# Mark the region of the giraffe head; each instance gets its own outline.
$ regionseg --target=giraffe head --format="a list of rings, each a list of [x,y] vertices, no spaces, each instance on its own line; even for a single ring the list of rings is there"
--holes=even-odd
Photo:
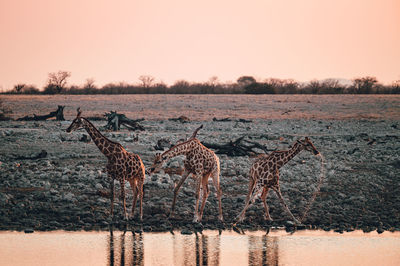
[[[319,152],[315,147],[311,141],[308,137],[304,137],[306,138],[303,140],[297,140],[297,143],[303,146],[305,150],[306,150],[313,153],[314,155],[318,155],[319,153]]]
[[[151,174],[159,171],[162,166],[163,163],[165,159],[163,157],[161,153],[157,153],[154,158],[154,160],[149,172]]]
[[[77,114],[76,118],[72,121],[71,125],[67,128],[66,132],[70,133],[71,132],[80,128],[82,128],[83,124],[82,121],[80,108],[77,109]]]

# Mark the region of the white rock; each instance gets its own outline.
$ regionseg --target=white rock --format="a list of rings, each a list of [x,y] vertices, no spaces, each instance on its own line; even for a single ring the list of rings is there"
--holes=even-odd
[[[50,182],[48,181],[44,181],[42,185],[45,189],[49,189],[51,186]]]
[[[70,192],[66,193],[63,197],[63,199],[69,201],[73,201],[75,199],[75,195],[73,193]]]
[[[70,121],[64,120],[66,121],[61,121],[60,123],[61,125],[65,125],[69,126],[72,122]]]

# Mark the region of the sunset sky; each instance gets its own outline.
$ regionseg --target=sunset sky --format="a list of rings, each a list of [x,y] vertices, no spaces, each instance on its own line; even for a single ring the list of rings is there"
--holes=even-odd
[[[87,78],[93,78],[98,86],[113,82],[139,83],[139,75],[150,75],[163,82],[171,84],[180,79],[203,82],[216,75],[221,82],[234,81],[242,75],[251,75],[259,79],[272,78],[291,78],[301,81],[330,78],[350,79],[368,75],[377,77],[379,81],[387,84],[400,79],[400,0],[204,0],[200,1],[180,0],[0,0],[0,90],[8,90],[18,83],[34,84],[40,88],[44,86],[49,72],[64,70],[72,72],[69,84],[82,85]]]

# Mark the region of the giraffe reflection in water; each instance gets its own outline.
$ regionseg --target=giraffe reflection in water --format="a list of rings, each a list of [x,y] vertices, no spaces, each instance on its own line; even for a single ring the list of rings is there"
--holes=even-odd
[[[248,259],[248,265],[279,265],[279,246],[277,237],[272,237],[265,235],[263,236],[249,236],[248,239],[249,252]]]
[[[196,257],[196,265],[219,265],[220,263],[220,236],[210,237],[203,235],[196,235],[195,243]]]
[[[175,234],[177,235],[163,235],[156,240],[152,239],[149,235],[133,234],[127,232],[126,234],[111,234],[108,236],[109,242],[108,265],[159,265],[160,263],[164,265],[235,265],[235,263],[253,265],[279,265],[279,237],[263,235],[235,236],[233,237],[228,235],[228,239],[224,239],[224,235],[209,235],[205,234],[187,235]],[[238,257],[236,255],[231,255],[234,250],[243,255]],[[145,263],[145,241],[147,246],[146,255],[147,258]]]
[[[194,235],[172,235],[172,248],[173,246],[172,255],[173,253],[172,264],[175,265],[220,265],[220,246],[221,236],[211,236],[200,234]]]
[[[108,260],[110,266],[117,265],[144,265],[144,259],[143,236],[140,234],[128,234],[114,235],[111,233],[109,237],[109,256]]]

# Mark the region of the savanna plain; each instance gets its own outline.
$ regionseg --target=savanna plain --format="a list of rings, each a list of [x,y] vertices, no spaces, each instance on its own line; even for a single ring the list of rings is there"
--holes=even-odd
[[[14,119],[33,114],[46,114],[56,109],[58,105],[66,105],[64,112],[66,121],[0,121],[0,230],[108,230],[110,222],[109,180],[105,171],[106,159],[92,142],[80,141],[87,131],[82,130],[67,134],[65,130],[76,116],[76,109],[80,107],[85,117],[103,117],[104,113],[114,110],[132,119],[145,118],[140,123],[146,130],[133,132],[123,128],[118,131],[108,131],[102,128],[106,124],[106,120],[92,120],[93,124],[109,139],[119,142],[129,151],[139,155],[147,168],[152,164],[158,139],[168,139],[172,144],[191,136],[194,130],[204,124],[197,136],[201,142],[224,144],[242,137],[261,144],[272,150],[286,150],[298,139],[308,136],[324,158],[324,165],[319,158],[304,150],[280,170],[280,181],[282,194],[295,217],[302,216],[313,193],[317,190],[317,195],[300,229],[319,229],[342,232],[360,229],[366,232],[400,231],[400,96],[392,95],[116,95],[75,96],[67,95],[43,96],[3,95],[1,99],[3,108],[12,112],[7,114]],[[164,164],[165,171],[146,176],[142,223],[135,217],[128,226],[147,232],[157,232],[175,230],[191,233],[200,226],[192,224],[195,198],[194,180],[188,179],[179,192],[174,217],[167,219],[175,187],[183,167],[183,158],[179,157]],[[213,186],[205,207],[201,229],[230,229],[234,219],[243,208],[249,182],[248,173],[254,156],[233,156],[218,154],[221,164],[222,206],[225,224],[218,223],[218,203]],[[262,230],[272,227],[294,230],[294,225],[273,192],[267,197],[273,222],[265,223],[262,201],[258,200],[249,208],[241,225],[244,230]],[[114,226],[123,229],[125,225],[121,201],[117,199]],[[131,208],[132,192],[127,184],[127,208]],[[191,120],[185,123],[169,120],[184,115]],[[34,159],[43,149],[47,152],[47,157]],[[318,182],[322,170],[324,179],[319,189]],[[229,121],[213,121],[230,117]]]

